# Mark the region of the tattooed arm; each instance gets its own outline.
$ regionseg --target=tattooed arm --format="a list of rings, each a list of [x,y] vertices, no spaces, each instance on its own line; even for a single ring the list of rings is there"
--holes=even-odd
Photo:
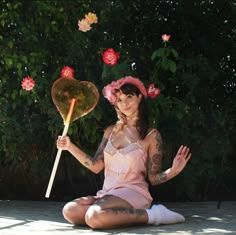
[[[167,171],[162,172],[162,159],[163,155],[162,150],[162,139],[160,133],[156,130],[155,129],[148,137],[149,146],[148,151],[148,166],[147,170],[148,172],[148,176],[149,180],[152,185],[157,185],[165,182],[170,179],[168,179],[168,171],[166,172]]]
[[[181,145],[173,161],[172,167],[164,171],[162,171],[162,139],[160,134],[157,130],[153,132],[148,136],[149,147],[148,150],[148,176],[149,180],[152,185],[157,185],[165,182],[171,179],[180,173],[184,168],[191,156],[191,154],[189,148],[185,146]]]
[[[58,138],[57,143],[57,147],[68,151],[83,165],[90,170],[95,173],[99,173],[104,167],[104,149],[107,143],[109,134],[111,130],[110,126],[109,128],[107,128],[105,132],[102,140],[97,151],[96,152],[94,157],[92,157],[87,154],[77,147],[76,145],[71,142],[69,137],[68,136],[60,137]]]

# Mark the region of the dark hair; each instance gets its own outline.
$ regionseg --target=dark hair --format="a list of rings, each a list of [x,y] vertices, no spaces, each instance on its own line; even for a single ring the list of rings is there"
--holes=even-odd
[[[139,105],[138,116],[137,127],[139,134],[140,138],[143,139],[145,138],[148,132],[149,125],[148,112],[147,104],[145,99],[142,94],[142,98]],[[131,94],[132,95],[140,96],[138,95],[141,94],[140,90],[135,86],[131,84],[125,84],[119,88],[125,95]]]

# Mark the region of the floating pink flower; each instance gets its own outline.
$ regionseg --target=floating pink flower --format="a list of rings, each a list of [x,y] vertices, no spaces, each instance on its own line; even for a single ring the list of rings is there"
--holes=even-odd
[[[162,40],[165,42],[168,42],[171,36],[172,35],[163,34],[162,36]]]
[[[63,67],[63,69],[61,71],[61,75],[60,73],[61,77],[68,78],[74,78],[74,71],[71,67],[67,66]]]
[[[160,94],[161,90],[159,88],[155,88],[155,87],[154,83],[150,84],[149,83],[148,90],[147,92],[149,97],[154,98]]]
[[[120,56],[118,52],[117,52],[112,48],[108,48],[103,54],[102,59],[103,57],[103,62],[106,64],[113,66],[116,65],[118,60],[119,60]]]
[[[33,89],[35,85],[35,81],[30,77],[27,77],[23,78],[23,79],[21,83],[21,86],[24,90],[29,91]]]
[[[91,26],[88,20],[86,19],[81,19],[83,20],[79,20],[78,23],[79,30],[83,32],[86,32],[91,30]]]

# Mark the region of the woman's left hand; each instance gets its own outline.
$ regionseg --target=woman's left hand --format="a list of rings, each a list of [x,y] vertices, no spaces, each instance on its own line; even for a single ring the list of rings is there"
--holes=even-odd
[[[176,175],[180,173],[185,167],[187,163],[191,157],[190,149],[186,146],[181,145],[173,161],[173,163],[171,169]]]

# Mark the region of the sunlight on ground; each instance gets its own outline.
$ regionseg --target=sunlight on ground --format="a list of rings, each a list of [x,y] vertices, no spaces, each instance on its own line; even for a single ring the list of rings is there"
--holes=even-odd
[[[207,234],[235,234],[234,231],[227,230],[223,229],[211,228],[206,228],[208,229],[203,229],[201,234],[204,234],[202,233]]]
[[[223,219],[222,218],[214,217],[209,217],[208,220],[215,221],[223,221]]]
[[[22,220],[16,219],[12,217],[0,217],[0,234],[2,235],[15,234],[21,235],[36,234],[41,234],[45,235],[50,234],[64,234],[68,232],[70,232],[70,234],[89,234],[106,235],[111,233],[96,231],[92,231],[90,228],[86,227],[82,228],[78,227],[79,228],[73,228],[73,226],[67,223],[56,222],[45,220],[28,220],[30,219]]]

